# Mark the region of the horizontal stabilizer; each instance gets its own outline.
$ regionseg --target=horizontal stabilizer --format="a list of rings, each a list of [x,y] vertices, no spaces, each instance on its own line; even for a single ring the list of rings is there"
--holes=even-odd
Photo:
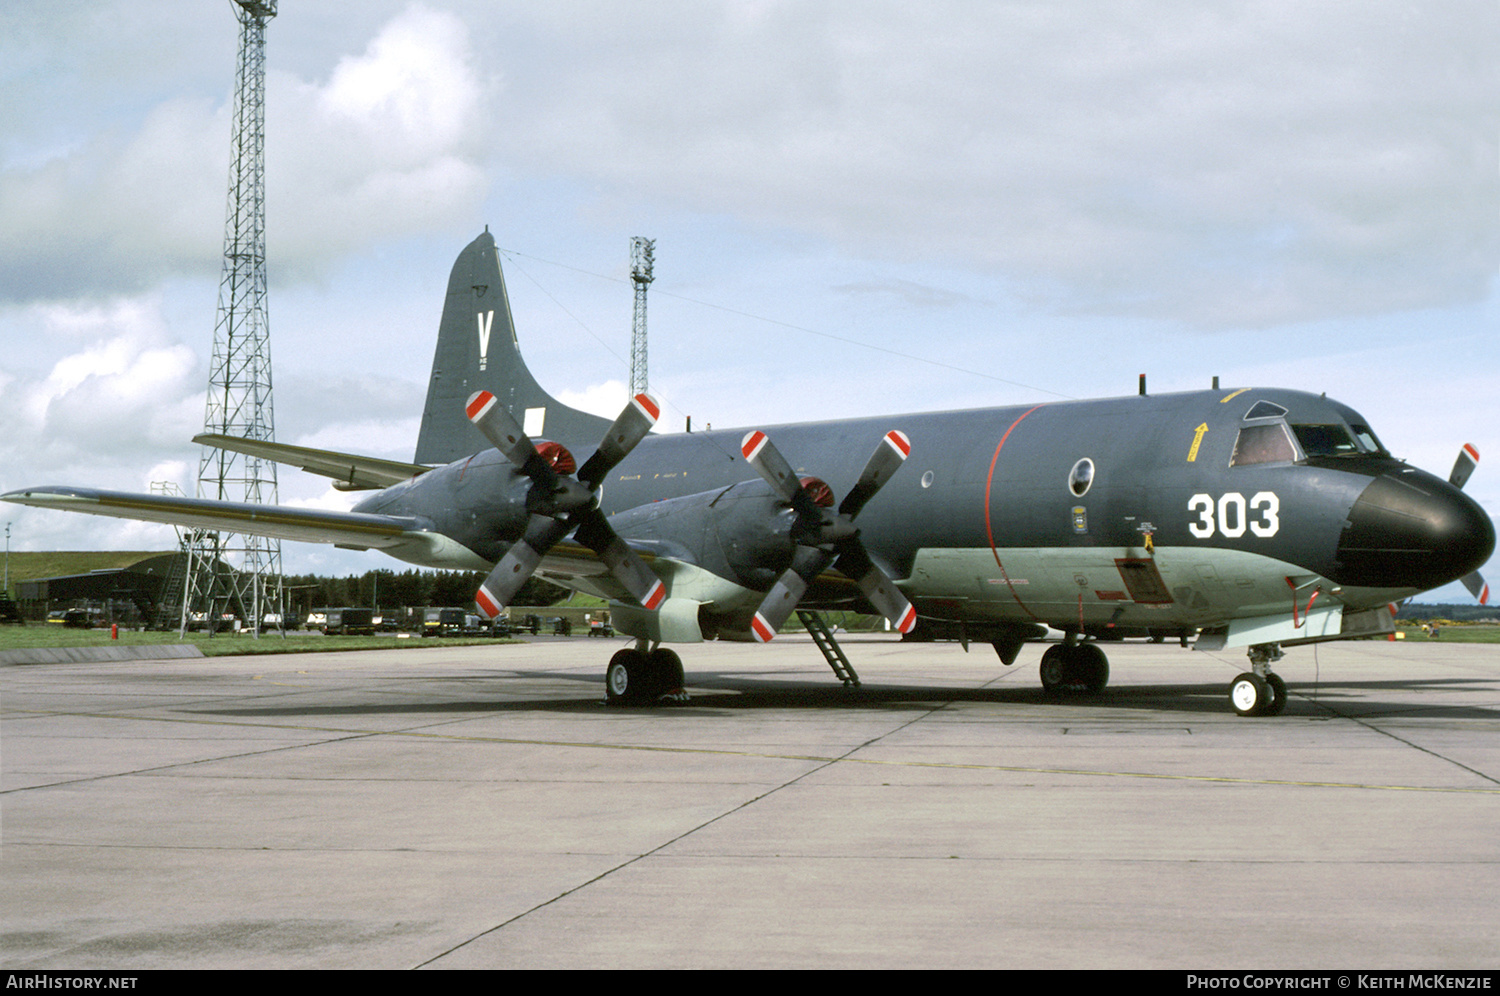
[[[346,491],[385,488],[408,480],[429,470],[428,466],[297,446],[281,443],[215,434],[199,434],[192,439],[195,443],[246,454],[279,463],[295,466],[305,471],[335,479],[335,489]]]

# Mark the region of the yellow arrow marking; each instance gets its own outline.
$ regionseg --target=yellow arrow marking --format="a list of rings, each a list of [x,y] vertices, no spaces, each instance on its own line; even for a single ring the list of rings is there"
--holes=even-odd
[[[1206,422],[1199,425],[1195,430],[1194,438],[1186,459],[1189,462],[1195,462],[1199,449],[1203,437],[1208,430]]]

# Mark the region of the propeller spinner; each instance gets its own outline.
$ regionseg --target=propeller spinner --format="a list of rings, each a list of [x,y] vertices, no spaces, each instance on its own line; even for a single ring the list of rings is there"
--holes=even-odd
[[[882,438],[861,476],[835,512],[819,505],[807,483],[800,480],[766,434],[756,429],[745,436],[741,447],[743,456],[770,485],[790,503],[797,516],[792,535],[797,547],[790,567],[780,576],[762,602],[751,623],[752,632],[760,642],[770,642],[793,611],[812,581],[832,565],[856,582],[871,603],[902,633],[910,632],[916,621],[916,611],[891,580],[870,558],[852,521],[902,464],[911,450],[907,435],[893,429]]]
[[[573,478],[559,472],[492,393],[480,390],[470,397],[465,410],[470,420],[508,460],[533,481],[525,502],[531,517],[523,537],[510,548],[477,591],[474,601],[487,618],[495,619],[534,572],[549,549],[573,531],[577,541],[595,552],[631,595],[649,610],[658,607],[665,598],[665,587],[641,558],[616,534],[598,507],[597,491],[605,475],[645,437],[660,415],[659,403],[647,392],[634,396],[612,425],[596,451]]]

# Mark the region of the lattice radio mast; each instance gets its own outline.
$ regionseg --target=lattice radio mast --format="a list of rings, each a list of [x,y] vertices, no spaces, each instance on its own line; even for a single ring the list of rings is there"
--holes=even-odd
[[[271,361],[268,326],[264,194],[264,120],[265,26],[276,14],[276,0],[234,0],[240,33],[224,250],[205,418],[205,432],[261,440],[274,440]],[[266,614],[283,612],[280,540],[199,530],[189,535],[190,563],[183,617],[184,629],[191,608],[207,612],[211,623],[225,610],[236,610],[258,637]],[[206,449],[201,461],[197,489],[199,498],[273,504],[278,500],[275,463],[219,449]]]
[[[655,240],[634,236],[631,240],[631,274],[635,287],[631,363],[631,396],[648,390],[647,361],[647,287],[653,279],[652,271]]]

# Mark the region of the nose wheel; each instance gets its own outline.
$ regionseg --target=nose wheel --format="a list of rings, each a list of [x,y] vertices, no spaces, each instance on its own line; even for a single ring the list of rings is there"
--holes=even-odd
[[[1278,646],[1252,647],[1250,653],[1253,671],[1240,674],[1231,684],[1229,692],[1229,702],[1239,716],[1278,716],[1285,708],[1288,696],[1287,687],[1283,679],[1269,670],[1270,662],[1282,656]]]

